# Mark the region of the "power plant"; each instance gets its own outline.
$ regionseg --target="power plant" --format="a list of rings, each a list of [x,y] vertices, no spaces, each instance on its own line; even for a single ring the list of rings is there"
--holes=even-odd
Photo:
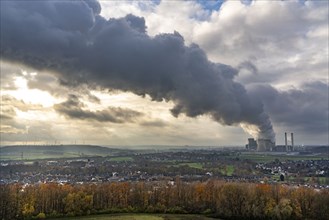
[[[273,142],[269,139],[259,139],[255,140],[254,138],[248,138],[248,144],[246,146],[247,149],[250,150],[256,150],[261,152],[266,151],[272,151],[275,147],[275,142]]]
[[[275,142],[273,142],[269,139],[258,139],[257,142],[257,151],[272,151],[275,146]]]
[[[270,151],[289,152],[294,151],[294,135],[295,134],[291,133],[290,140],[288,140],[288,135],[286,131],[285,133],[285,145],[276,145],[274,144],[276,143],[269,139],[264,139],[260,138],[256,140],[253,138],[248,138],[248,144],[246,144],[246,149],[253,151],[257,151],[262,152]]]
[[[246,146],[247,149],[252,150],[257,150],[257,143],[254,138],[248,138],[248,144]]]

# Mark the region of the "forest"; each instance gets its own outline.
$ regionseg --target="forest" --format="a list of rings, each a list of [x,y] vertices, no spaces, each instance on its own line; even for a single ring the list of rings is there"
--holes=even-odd
[[[43,183],[30,185],[16,184],[0,184],[0,219],[41,219],[58,217],[77,216],[96,214],[113,213],[189,213],[202,214],[223,219],[329,219],[329,189],[316,189],[304,187],[295,187],[277,184],[233,183],[217,180],[209,180],[205,182],[183,182],[178,176],[175,181],[169,182],[164,181],[154,182],[118,182],[95,184],[69,184]]]

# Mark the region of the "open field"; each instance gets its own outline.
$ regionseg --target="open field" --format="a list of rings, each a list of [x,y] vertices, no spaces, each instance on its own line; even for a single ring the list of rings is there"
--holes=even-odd
[[[12,154],[8,155],[1,155],[0,153],[0,160],[32,160],[43,159],[54,158],[52,159],[59,158],[69,158],[80,157],[80,155],[73,152],[66,152],[62,154],[58,154],[40,153],[26,153],[22,155],[21,153]],[[97,156],[96,154],[95,156]],[[99,156],[101,156],[100,154]]]
[[[99,215],[80,217],[73,217],[68,219],[77,220],[211,220],[215,218],[209,218],[204,216],[198,215],[188,215],[182,214],[184,215],[170,214],[112,214],[108,215]]]
[[[228,176],[232,176],[233,172],[234,174],[235,167],[232,165],[226,165],[224,169],[221,169],[221,173],[224,175]]]
[[[75,152],[66,152],[62,154],[53,154],[45,152],[46,153],[26,153],[22,155],[23,154],[19,153],[8,155],[1,155],[0,153],[0,160],[36,160],[47,159],[66,158],[73,158],[85,156],[108,156],[111,154],[106,155],[102,154],[96,154],[84,155],[80,155]]]
[[[202,169],[203,167],[204,166],[200,163],[192,162],[188,163],[180,163],[174,166],[177,166],[175,167],[181,166],[185,166],[186,165],[192,168],[198,169]]]
[[[99,146],[87,145],[47,145],[43,146],[35,145],[18,145],[14,146],[0,147],[0,160],[32,160],[45,159],[68,158],[84,157],[107,156],[112,156],[121,151],[117,149],[112,149],[104,147]]]
[[[132,161],[135,160],[131,157],[112,157],[114,158],[110,158],[109,161],[118,162],[128,161]]]

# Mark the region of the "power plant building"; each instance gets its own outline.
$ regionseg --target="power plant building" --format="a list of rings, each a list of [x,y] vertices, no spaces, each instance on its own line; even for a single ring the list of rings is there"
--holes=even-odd
[[[256,140],[253,138],[248,138],[248,144],[246,145],[246,149],[251,150],[256,150],[261,152],[264,151],[272,151],[275,147],[275,143],[273,142],[269,139],[260,139]]]
[[[255,139],[253,138],[248,138],[248,144],[246,146],[247,149],[250,150],[256,150],[257,148],[257,143]]]
[[[269,139],[258,139],[257,142],[257,151],[272,151],[275,146],[275,143],[273,142]]]
[[[260,152],[272,151],[279,152],[290,152],[294,151],[294,135],[292,132],[290,135],[290,140],[288,140],[288,136],[287,132],[285,132],[284,137],[284,145],[275,145],[275,141],[274,143],[271,139],[264,139],[260,138],[256,140],[253,138],[248,138],[248,144],[246,144],[246,149],[249,150],[256,150]]]

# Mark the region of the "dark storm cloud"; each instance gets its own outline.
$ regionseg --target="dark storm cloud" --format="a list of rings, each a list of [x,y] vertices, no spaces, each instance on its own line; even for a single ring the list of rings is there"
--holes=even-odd
[[[110,107],[104,110],[99,111],[95,111],[83,110],[86,106],[80,101],[78,97],[74,95],[70,95],[67,101],[59,104],[54,105],[54,109],[59,113],[67,117],[72,119],[89,120],[93,120],[101,122],[123,123],[128,122],[133,122],[144,114],[130,109],[115,107]]]
[[[141,96],[150,95],[154,101],[171,100],[176,104],[171,111],[175,117],[182,113],[190,117],[194,117],[204,114],[208,114],[215,120],[223,124],[230,125],[242,123],[254,124],[261,129],[259,136],[274,139],[274,133],[268,115],[264,113],[262,103],[249,97],[244,87],[233,80],[238,70],[226,65],[213,63],[208,60],[206,54],[197,45],[185,46],[183,37],[179,33],[169,34],[162,34],[151,37],[146,34],[145,19],[130,15],[123,18],[106,20],[99,15],[100,9],[96,1],[1,1],[1,58],[26,64],[35,68],[52,70],[63,85],[77,87],[86,84],[91,88],[116,89],[123,91],[130,91]],[[66,102],[56,106],[56,110],[71,117],[80,118],[94,118],[99,121],[103,120],[112,121],[119,115],[119,109],[98,112],[82,111],[80,103],[71,99]]]
[[[305,83],[300,89],[291,89],[287,91],[279,91],[268,85],[258,85],[250,87],[249,91],[253,96],[262,100],[266,109],[275,123],[294,127],[295,129],[302,130],[308,133],[321,133],[329,131],[328,125],[329,103],[328,99],[329,89],[328,84],[320,82]]]

